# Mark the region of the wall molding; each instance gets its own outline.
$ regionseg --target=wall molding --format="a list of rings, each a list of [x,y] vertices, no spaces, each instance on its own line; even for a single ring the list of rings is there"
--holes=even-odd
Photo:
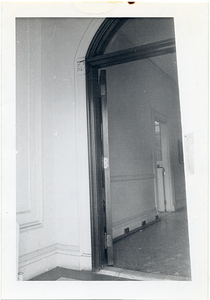
[[[23,164],[23,151],[27,151],[27,156],[25,159],[27,162],[23,171],[21,167],[17,168],[17,179],[22,181],[23,172],[27,173],[27,181],[18,185],[19,189],[17,193],[17,220],[20,226],[20,230],[23,231],[41,227],[44,221],[43,202],[42,162],[42,110],[41,87],[41,20],[37,19],[32,20],[26,19],[28,20],[18,20],[18,22],[27,22],[25,23],[17,23],[26,30],[26,36],[20,36],[17,44],[27,49],[28,56],[24,59],[27,66],[27,71],[18,82],[18,91],[20,90],[20,86],[27,85],[27,91],[24,95],[25,99],[22,99],[23,92],[17,93],[17,99],[20,107],[19,112],[23,109],[27,115],[23,125],[22,114],[18,115],[18,109],[17,112],[17,157],[18,166]],[[27,129],[27,134],[22,139],[18,140],[18,136],[21,135],[21,129],[24,125]],[[18,67],[19,72],[24,62],[21,59],[17,61]],[[17,47],[17,54],[18,52],[18,45]],[[26,76],[27,80],[23,77]]]
[[[38,250],[33,251],[29,253],[19,256],[19,268],[25,267],[26,266],[30,264],[32,264],[40,260],[45,259],[45,258],[53,255],[56,254],[56,244],[52,245],[51,245]]]
[[[57,243],[56,246],[56,253],[60,254],[71,255],[78,255],[80,250],[80,247],[78,246],[72,245],[68,245]]]
[[[85,75],[85,58],[80,58],[82,59],[79,59],[76,61],[77,65],[77,73],[81,75]]]
[[[19,268],[22,268],[26,266],[37,262],[38,261],[39,261],[56,254],[61,254],[73,256],[80,256],[80,250],[79,246],[72,245],[68,245],[57,243],[51,245],[38,250],[33,251],[29,253],[19,256]]]
[[[36,229],[40,228],[44,226],[43,221],[41,215],[39,219],[41,220],[37,220],[29,222],[23,223],[19,225],[20,231],[20,233],[30,230]],[[19,219],[18,217],[17,219]]]
[[[129,175],[119,175],[111,176],[111,182],[115,182],[128,181],[135,181],[142,180],[153,179],[155,178],[154,174],[150,173],[151,174],[145,174]]]

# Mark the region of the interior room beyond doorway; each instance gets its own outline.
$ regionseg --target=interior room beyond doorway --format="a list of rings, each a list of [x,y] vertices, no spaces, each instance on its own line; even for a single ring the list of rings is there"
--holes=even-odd
[[[177,276],[177,281],[181,276],[189,280],[191,276],[190,265],[189,246],[189,242],[187,238],[188,234],[187,217],[187,213],[185,208],[184,208],[174,213],[168,213],[162,216],[160,221],[144,229],[138,231],[114,243],[114,267],[139,271],[148,273],[159,274],[170,276]]]
[[[88,71],[87,77],[89,96],[90,142],[91,164],[91,178],[98,178],[91,182],[93,204],[92,235],[93,257],[93,270],[99,270],[105,266],[116,266],[117,257],[113,255],[113,243],[121,238],[125,240],[137,234],[128,235],[143,228],[146,233],[150,228],[144,227],[158,221],[160,212],[171,212],[186,207],[186,202],[184,172],[184,166],[179,160],[178,143],[182,138],[178,82],[177,76],[175,40],[172,19],[135,19],[123,24],[114,36],[110,33],[110,40],[103,41],[100,49],[100,42],[87,60]],[[161,144],[162,148],[162,161],[157,157],[155,141],[155,120],[159,120],[159,128],[162,132]],[[146,26],[145,31],[140,34],[139,47],[135,43],[136,39],[129,31],[134,24],[138,27]],[[158,42],[152,35],[150,44],[147,40],[148,26],[154,26],[159,33]],[[157,175],[159,168],[162,172],[162,194],[159,193],[160,179]],[[166,21],[171,29],[165,33],[163,29]],[[138,259],[133,256],[136,261],[136,270],[141,271],[142,266],[137,263]],[[161,247],[156,252],[164,250],[165,246],[163,241]],[[153,246],[148,235],[148,242],[152,250]],[[160,200],[162,195],[163,208],[160,208]],[[122,268],[129,268],[129,261]],[[158,223],[150,227],[157,228]],[[188,234],[184,237],[188,242]],[[116,20],[117,27],[120,20]],[[172,275],[180,273],[175,271]],[[133,242],[138,244],[139,240]],[[141,40],[144,36],[145,40]]]

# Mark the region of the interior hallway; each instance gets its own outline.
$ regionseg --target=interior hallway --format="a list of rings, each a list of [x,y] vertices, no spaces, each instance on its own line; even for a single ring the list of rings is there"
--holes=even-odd
[[[161,216],[161,221],[154,224],[144,229],[130,235],[114,243],[114,267],[139,271],[143,272],[168,275],[179,276],[190,278],[191,276],[190,264],[189,245],[188,232],[187,213],[185,208],[174,213],[163,213]]]

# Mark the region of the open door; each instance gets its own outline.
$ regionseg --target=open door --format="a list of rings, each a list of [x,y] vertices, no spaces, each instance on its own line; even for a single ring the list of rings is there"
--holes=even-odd
[[[155,138],[156,144],[155,142],[156,148],[155,146],[156,151],[156,155],[157,177],[157,187],[158,195],[157,208],[158,212],[165,212],[166,210],[166,202],[165,183],[165,167],[163,159],[162,143],[162,139],[161,124],[158,120],[155,120]]]
[[[155,154],[157,171],[156,170],[157,190],[158,193],[157,198],[157,208],[158,212],[165,212],[174,211],[174,208],[173,204],[174,200],[172,181],[171,166],[170,158],[169,149],[169,135],[167,130],[168,124],[165,117],[165,121],[159,119],[155,119],[155,148],[156,156]]]
[[[108,125],[108,117],[107,98],[106,75],[106,71],[101,69],[100,74],[100,80],[99,78],[100,86],[101,105],[102,115],[102,151],[103,173],[104,182],[103,203],[105,215],[105,226],[104,230],[105,240],[105,248],[107,259],[107,265],[113,265],[113,251],[112,228],[112,217],[111,202],[110,181],[110,177],[109,154],[109,148]]]

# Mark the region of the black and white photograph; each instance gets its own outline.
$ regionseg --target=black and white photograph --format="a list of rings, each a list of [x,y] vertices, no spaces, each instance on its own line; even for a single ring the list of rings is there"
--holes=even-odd
[[[10,2],[2,4],[2,212],[2,299],[190,299],[201,300],[207,298],[208,248],[208,86],[208,3],[110,2],[91,2],[33,3],[25,2]]]

